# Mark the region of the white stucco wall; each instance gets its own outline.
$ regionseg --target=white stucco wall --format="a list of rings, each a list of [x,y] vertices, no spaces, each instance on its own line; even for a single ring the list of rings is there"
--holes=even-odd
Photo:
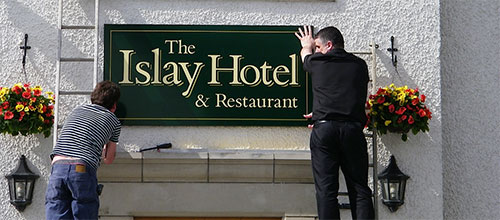
[[[442,71],[443,151],[444,195],[445,206],[444,215],[446,219],[497,219],[500,214],[500,169],[500,152],[499,143],[500,125],[498,101],[500,84],[500,2],[495,0],[487,0],[471,2],[445,0],[442,4],[441,14],[442,58]]]
[[[411,176],[408,183],[405,204],[395,213],[391,213],[380,203],[380,219],[443,219],[441,104],[440,51],[441,40],[440,29],[440,5],[438,0],[424,1],[361,0],[357,1],[257,1],[227,0],[209,1],[179,0],[153,0],[145,1],[123,0],[103,0],[101,4],[101,23],[173,24],[290,25],[310,24],[320,28],[331,25],[338,27],[344,34],[347,51],[367,50],[371,39],[380,46],[377,52],[377,86],[385,86],[392,82],[417,87],[427,96],[427,103],[433,113],[429,133],[409,136],[408,142],[401,142],[399,135],[387,135],[380,139],[380,163],[386,166],[389,155],[394,154],[402,171]],[[18,47],[27,32],[30,36],[29,43],[32,48],[28,53],[27,73],[31,84],[38,84],[49,90],[54,90],[57,41],[57,0],[0,0],[1,55],[0,86],[9,86],[23,79],[20,74],[22,54]],[[305,128],[259,127],[123,127],[119,147],[121,151],[130,151],[164,142],[172,142],[175,148],[240,149],[270,149],[303,150],[308,149],[309,130]],[[14,167],[20,154],[26,154],[34,171],[42,176],[37,183],[33,203],[22,214],[9,205],[5,178],[0,178],[0,214],[8,219],[39,219],[44,217],[44,195],[49,169],[48,156],[52,146],[50,139],[43,139],[38,136],[12,138],[6,135],[0,135],[0,176],[9,173]],[[93,51],[92,33],[67,31],[63,41],[64,53],[72,56],[91,55]],[[92,0],[72,0],[64,3],[69,16],[65,16],[64,24],[92,24],[94,17]],[[73,75],[61,84],[68,89],[88,89],[92,65],[81,64],[61,67]],[[390,45],[390,36],[395,36],[398,59],[398,76],[392,66],[390,53],[386,50]],[[68,109],[85,99],[81,98],[62,105]],[[102,44],[100,64],[102,69]]]

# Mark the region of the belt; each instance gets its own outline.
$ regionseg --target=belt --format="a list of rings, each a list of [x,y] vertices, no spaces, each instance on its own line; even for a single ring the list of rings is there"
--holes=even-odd
[[[354,121],[342,120],[318,120],[313,123],[315,124],[320,124],[330,122],[340,122],[353,123],[360,126],[362,125],[362,123]]]
[[[83,160],[79,159],[59,159],[61,160],[54,161],[53,164],[75,164],[86,165],[86,164]]]

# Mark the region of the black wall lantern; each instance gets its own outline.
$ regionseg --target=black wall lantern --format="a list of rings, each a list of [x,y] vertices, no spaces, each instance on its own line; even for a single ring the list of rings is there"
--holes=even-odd
[[[18,211],[23,211],[27,205],[31,204],[33,192],[35,181],[39,176],[30,171],[27,165],[26,160],[26,156],[22,155],[19,161],[19,163],[16,171],[6,176],[5,176],[8,180],[10,200],[11,204],[15,206]]]
[[[382,202],[388,207],[391,212],[395,212],[400,205],[404,204],[405,191],[406,187],[406,182],[409,177],[405,174],[401,172],[396,163],[395,157],[392,154],[390,160],[388,167],[378,175],[378,179],[379,179],[381,183],[382,193]]]

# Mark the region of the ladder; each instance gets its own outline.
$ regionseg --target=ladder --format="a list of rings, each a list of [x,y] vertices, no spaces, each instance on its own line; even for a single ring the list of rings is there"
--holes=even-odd
[[[55,102],[54,109],[54,120],[55,122],[53,126],[53,143],[55,147],[58,136],[58,129],[63,126],[59,124],[60,108],[60,96],[62,95],[66,96],[75,95],[90,95],[92,91],[90,90],[61,90],[61,63],[91,62],[93,62],[93,75],[92,88],[94,88],[97,83],[98,69],[98,56],[99,46],[98,42],[99,38],[99,0],[94,0],[94,17],[95,21],[93,26],[77,25],[63,25],[63,0],[59,0],[58,19],[58,47],[57,51],[56,74]],[[63,38],[62,34],[63,30],[94,30],[95,34],[94,39],[94,57],[82,57],[72,58],[62,57],[62,42]]]
[[[377,140],[376,129],[371,132],[365,133],[365,138],[371,139],[372,149],[372,161],[369,165],[369,168],[372,168],[373,188],[373,195],[372,193],[373,200],[375,219],[378,219],[378,178],[377,173],[378,167],[377,163],[378,159],[377,154],[378,150],[377,145]],[[376,50],[378,47],[373,40],[370,43],[370,51],[354,51],[349,53],[361,55],[370,55],[370,62],[371,66],[370,71],[370,77],[369,86],[371,90],[370,93],[375,94],[377,90],[375,86],[376,86]],[[339,205],[340,209],[350,209],[350,203],[340,203]],[[348,192],[339,192],[338,195],[341,196],[348,196]]]

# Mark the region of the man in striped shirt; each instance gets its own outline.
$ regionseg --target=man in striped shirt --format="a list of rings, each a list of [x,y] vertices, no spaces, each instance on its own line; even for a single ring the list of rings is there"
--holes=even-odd
[[[91,95],[91,104],[76,107],[67,118],[51,155],[52,161],[52,168],[46,194],[46,219],[98,219],[99,200],[97,192],[97,185],[96,171],[101,161],[106,164],[112,163],[115,157],[116,147],[120,133],[121,127],[119,120],[114,114],[120,94],[119,86],[109,81],[103,81],[98,84]]]

